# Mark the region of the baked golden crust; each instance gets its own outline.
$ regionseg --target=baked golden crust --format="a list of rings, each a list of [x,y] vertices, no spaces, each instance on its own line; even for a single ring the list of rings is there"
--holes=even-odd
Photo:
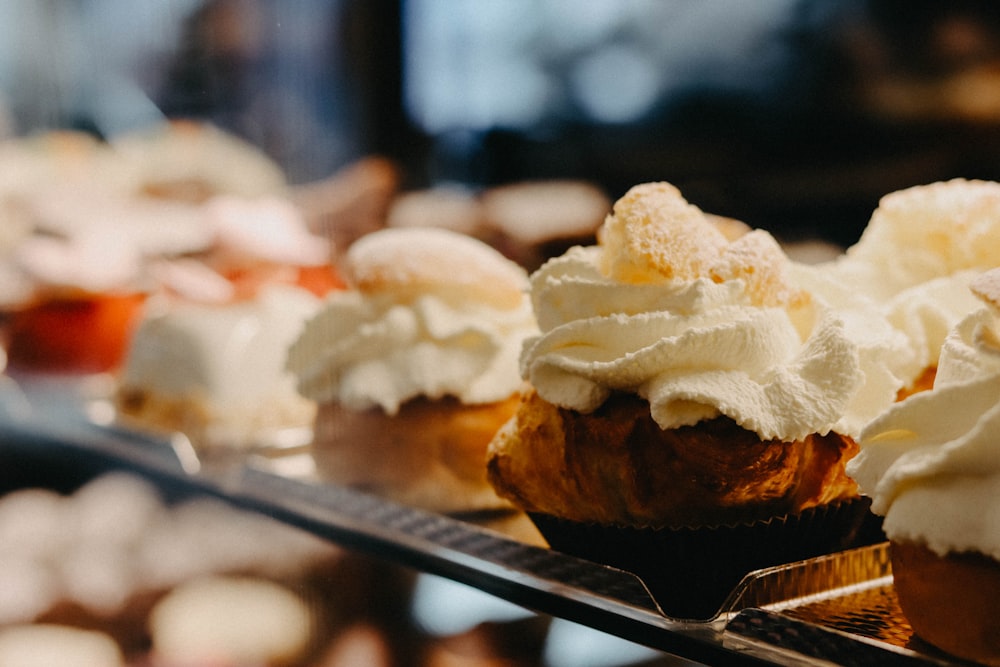
[[[402,503],[442,512],[466,512],[511,507],[497,496],[486,479],[485,460],[487,446],[496,431],[517,409],[519,398],[515,395],[504,401],[480,405],[466,405],[453,398],[435,400],[420,398],[405,402],[396,415],[388,415],[380,408],[351,410],[335,402],[321,404],[318,410],[312,449],[318,472],[325,480],[368,491]]]
[[[1000,665],[1000,563],[984,555],[972,553],[956,553],[940,556],[921,544],[905,541],[892,541],[890,548],[895,588],[902,612],[917,635],[922,639],[957,656],[993,665]]]
[[[516,417],[508,422],[491,442],[487,460],[488,478],[498,493],[525,511],[545,513],[576,521],[643,526],[701,526],[747,521],[788,513],[858,495],[856,483],[845,474],[844,463],[858,451],[851,438],[833,433],[790,443],[777,440],[764,441],[722,416],[694,426],[663,430],[651,419],[648,403],[634,395],[616,395],[590,415],[554,407],[530,389],[524,396]]]

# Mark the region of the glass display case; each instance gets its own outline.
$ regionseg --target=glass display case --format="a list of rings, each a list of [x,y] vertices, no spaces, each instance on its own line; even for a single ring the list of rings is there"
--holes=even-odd
[[[290,283],[322,299],[345,286],[335,266],[355,240],[385,227],[431,224],[471,233],[531,272],[572,245],[591,243],[612,202],[638,182],[670,181],[704,212],[770,232],[785,249],[830,258],[856,243],[884,194],[953,177],[1000,181],[1000,10],[987,2],[657,0],[170,0],[166,2],[15,0],[0,4],[0,537],[0,597],[0,643],[7,626],[84,624],[120,639],[128,665],[157,665],[150,628],[153,607],[197,573],[281,583],[317,614],[293,661],[281,656],[266,664],[323,667],[339,665],[690,665],[965,664],[918,639],[898,607],[885,536],[876,532],[846,550],[747,572],[707,620],[671,616],[640,576],[552,550],[526,515],[512,512],[449,514],[423,510],[323,480],[309,451],[310,423],[276,435],[247,425],[284,397],[277,393],[239,416],[255,447],[206,458],[194,431],[140,428],[123,417],[118,397],[129,336],[167,292],[212,304],[255,299],[264,282]],[[279,242],[243,265],[231,247],[218,251],[227,216],[267,222],[261,208],[238,209],[239,200],[287,204],[303,226],[291,259],[272,260]],[[286,352],[247,346],[159,358],[166,365],[246,371],[225,389],[235,395],[281,374],[263,367]],[[122,580],[119,546],[162,524],[174,527],[140,556],[176,578],[150,588]],[[146,605],[133,615],[92,613],[77,601],[40,602],[59,572],[66,589]],[[493,197],[523,185],[542,185],[554,209],[526,195],[517,211],[528,223],[503,227],[484,212]],[[104,513],[90,526],[70,512],[57,529],[43,523],[58,498],[90,503]],[[263,306],[275,331],[298,315],[301,295]],[[100,231],[70,253],[55,248],[89,224]],[[302,261],[315,241],[324,247],[322,277]],[[216,503],[207,519],[179,519],[196,500]],[[207,622],[237,610],[196,600]],[[92,490],[120,488],[133,514]],[[554,211],[572,213],[571,230],[552,230]],[[104,544],[71,541],[95,525]],[[211,277],[186,261],[211,256]],[[119,472],[149,487],[114,486]],[[35,559],[44,544],[67,547]],[[192,643],[200,627],[178,626]],[[228,199],[229,209],[206,207],[215,198]]]

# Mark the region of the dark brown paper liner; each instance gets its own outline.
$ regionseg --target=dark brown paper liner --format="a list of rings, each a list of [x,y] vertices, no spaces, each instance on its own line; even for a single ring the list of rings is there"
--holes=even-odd
[[[881,541],[881,522],[869,511],[869,498],[858,498],[813,508],[796,514],[775,517],[750,523],[707,527],[656,528],[607,525],[570,521],[543,514],[529,515],[552,549],[633,573],[641,579],[664,614],[674,618],[688,620],[709,620],[719,615],[726,600],[746,575],[755,570],[793,562]]]

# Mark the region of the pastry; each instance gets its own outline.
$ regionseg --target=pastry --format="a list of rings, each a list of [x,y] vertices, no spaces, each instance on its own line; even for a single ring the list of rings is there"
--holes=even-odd
[[[439,227],[485,239],[484,228],[484,213],[481,199],[474,191],[456,186],[438,186],[431,188],[401,193],[394,198],[388,212],[386,223],[388,227],[410,228],[415,227]]]
[[[277,276],[276,263],[259,261],[267,255],[233,242],[253,237],[246,232],[230,233],[235,223],[261,238],[262,216],[273,222],[298,215],[286,200],[284,178],[277,166],[253,147],[212,127],[178,121],[150,131],[118,137],[109,144],[83,134],[60,132],[6,142],[0,149],[0,162],[6,177],[0,180],[0,216],[11,219],[18,236],[0,248],[0,275],[5,279],[0,304],[9,320],[9,353],[11,369],[65,373],[117,372],[149,296],[176,287],[157,280],[176,273],[160,266],[179,257],[211,261],[213,270],[225,270],[234,285],[300,279]],[[280,269],[288,273],[296,263],[310,286],[334,282],[314,267],[328,262],[329,248],[306,248],[288,225],[280,230],[273,225],[266,237],[270,256],[280,249],[295,251],[294,262],[285,257]]]
[[[82,373],[105,372],[119,364],[127,337],[141,309],[145,293],[137,278],[141,259],[128,239],[113,234],[112,216],[99,217],[90,214],[97,208],[94,202],[120,201],[127,196],[129,175],[107,146],[90,136],[79,132],[56,131],[0,142],[0,222],[4,227],[0,249],[0,310],[9,322],[9,356],[11,370]],[[78,224],[70,222],[71,215],[86,218]]]
[[[866,427],[860,439],[861,453],[849,463],[848,471],[872,499],[872,510],[885,517],[883,527],[889,539],[895,588],[901,609],[918,637],[956,656],[1000,666],[1000,527],[997,522],[1000,472],[1000,409],[1000,271],[992,270],[973,281],[971,290],[988,304],[964,318],[946,337],[933,388],[904,399]]]
[[[294,378],[284,370],[286,349],[299,333],[305,321],[320,309],[321,300],[306,290],[290,285],[270,285],[260,290],[253,298],[222,304],[213,303],[173,302],[161,311],[147,313],[137,327],[121,370],[114,403],[124,423],[185,434],[196,449],[208,455],[228,451],[280,447],[308,442],[316,405],[296,392]]]
[[[932,386],[943,338],[962,317],[980,306],[968,289],[969,281],[983,271],[1000,265],[1000,182],[954,179],[904,189],[886,195],[880,201],[858,242],[846,250],[843,256],[816,268],[827,277],[872,299],[888,319],[909,341],[906,349],[895,358],[896,371],[903,383],[900,398]]]
[[[28,287],[17,303],[9,305],[8,354],[11,368],[16,370],[70,373],[99,373],[117,369],[121,362],[131,334],[140,318],[148,292],[140,282],[141,255],[131,244],[118,242],[105,230],[82,231],[67,239],[36,236],[23,240],[12,254],[12,270],[27,283]]]
[[[610,202],[602,190],[594,185],[583,181],[558,180],[513,183],[488,189],[481,194],[484,228],[481,233],[488,242],[529,270],[534,270],[549,257],[560,254],[573,245],[593,242],[595,233],[610,208]]]
[[[304,663],[313,633],[311,610],[305,600],[288,588],[273,582],[245,577],[221,576],[207,576],[185,582],[165,595],[151,610],[149,620],[152,658],[155,664],[176,665],[222,664],[288,667]],[[224,624],[218,619],[228,619]]]
[[[276,197],[246,198],[220,194],[200,205],[203,225],[211,231],[212,246],[194,256],[160,257],[145,268],[157,286],[155,298],[150,299],[130,343],[119,374],[119,389],[116,396],[119,413],[130,421],[186,434],[196,448],[204,452],[292,445],[308,441],[316,405],[297,393],[292,376],[283,369],[287,348],[327,294],[343,286],[331,259],[330,241],[308,231],[300,213],[289,201]]]
[[[126,663],[121,651],[113,638],[97,631],[87,630],[53,624],[11,625],[0,630],[0,664],[24,667],[47,667],[51,665],[64,665],[70,667],[125,667]]]
[[[516,363],[521,341],[536,330],[526,294],[527,276],[524,270],[482,242],[448,230],[432,228],[390,229],[371,233],[351,245],[340,267],[350,288],[327,299],[321,312],[309,321],[288,354],[288,367],[296,374],[300,393],[319,404],[312,452],[323,478],[369,491],[409,504],[451,513],[504,507],[485,480],[485,447],[497,428],[514,412],[521,383]]]
[[[310,230],[301,211],[289,200],[279,197],[259,197],[251,198],[222,195],[209,199],[203,206],[203,224],[212,232],[212,246],[198,258],[205,265],[228,280],[233,286],[232,299],[251,297],[263,286],[273,284],[289,284],[301,287],[320,297],[343,286],[332,259],[335,249],[330,240]]]
[[[289,187],[284,173],[278,163],[257,147],[241,138],[208,123],[176,119],[118,135],[109,140],[116,157],[131,170],[135,196],[157,199],[201,203],[215,195],[227,194],[248,197],[289,195]]]
[[[757,229],[729,238],[667,182],[637,185],[619,200],[599,232],[597,246],[575,247],[531,275],[531,299],[542,334],[527,340],[519,363],[529,386],[517,414],[490,442],[488,476],[498,493],[548,525],[558,519],[556,530],[542,531],[551,543],[574,548],[559,538],[568,525],[616,529],[699,531],[729,525],[760,525],[775,517],[809,517],[859,500],[856,484],[844,472],[844,463],[857,451],[854,439],[871,409],[858,395],[885,406],[893,400],[896,388],[891,372],[869,372],[861,362],[880,364],[878,355],[864,355],[835,309],[791,282],[787,259],[771,235]],[[643,567],[639,553],[598,554],[624,569]],[[749,562],[712,575],[731,590]],[[677,613],[707,613],[719,591],[703,592],[697,606]],[[734,543],[732,553],[753,551]]]

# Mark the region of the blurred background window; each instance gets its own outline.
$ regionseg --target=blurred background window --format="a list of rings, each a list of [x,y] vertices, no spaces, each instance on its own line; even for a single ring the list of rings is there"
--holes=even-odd
[[[479,187],[529,179],[578,178],[598,183],[613,198],[638,181],[671,180],[699,207],[770,229],[781,237],[822,236],[846,245],[855,240],[881,195],[897,189],[953,177],[1000,179],[1000,5],[982,0],[948,2],[885,0],[368,0],[9,0],[0,5],[0,132],[21,134],[52,127],[75,127],[107,137],[169,115],[209,120],[252,141],[278,160],[294,183],[319,179],[363,156],[378,153],[398,161],[410,188],[453,182]]]

